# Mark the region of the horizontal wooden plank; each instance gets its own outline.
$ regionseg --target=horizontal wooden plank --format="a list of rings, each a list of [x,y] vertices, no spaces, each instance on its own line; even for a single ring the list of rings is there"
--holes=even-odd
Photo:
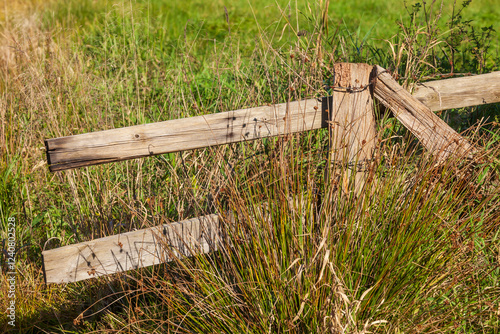
[[[321,101],[316,99],[305,100],[273,105],[219,113],[109,130],[45,140],[47,156],[51,171],[55,171],[84,166],[149,156],[154,155],[244,141],[321,128],[323,121],[321,115]]]
[[[44,275],[46,283],[63,283],[74,282],[105,275],[136,269],[170,261],[175,257],[188,257],[197,254],[202,254],[217,250],[219,242],[219,216],[213,214],[183,221],[116,235],[77,244],[62,247],[42,252],[44,267]]]
[[[435,111],[466,107],[500,102],[500,72],[494,72],[486,74],[464,77],[433,81],[417,84],[414,88],[412,95],[432,110],[430,111]]]

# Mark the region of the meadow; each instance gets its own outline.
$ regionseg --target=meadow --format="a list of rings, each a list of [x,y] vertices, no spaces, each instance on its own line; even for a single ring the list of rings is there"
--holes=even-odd
[[[389,113],[380,110],[377,128],[380,138],[373,181],[356,197],[345,184],[324,181],[328,155],[328,130],[324,130],[52,173],[45,162],[44,139],[327,95],[326,83],[336,62],[363,62],[387,68],[404,87],[448,75],[457,76],[498,71],[500,43],[498,38],[500,9],[495,0],[455,1],[274,1],[182,1],[4,0],[0,10],[0,201],[1,235],[0,309],[8,308],[7,236],[9,216],[16,220],[16,328],[10,327],[6,314],[0,312],[0,330],[18,333],[87,333],[91,332],[162,333],[500,333],[500,108],[498,104],[439,112],[440,116],[479,148],[479,161],[451,161],[441,167]],[[129,272],[65,285],[44,285],[41,251],[110,235],[215,212],[232,214],[226,221],[228,250]]]

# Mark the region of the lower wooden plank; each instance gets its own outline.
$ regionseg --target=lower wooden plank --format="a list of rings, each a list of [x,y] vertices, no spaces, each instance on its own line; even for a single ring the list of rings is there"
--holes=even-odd
[[[50,250],[42,252],[44,267],[45,283],[66,283],[79,281],[95,277],[136,269],[170,261],[175,257],[188,257],[197,254],[204,254],[218,249],[219,240],[219,215],[212,214],[204,216],[151,228],[134,231]]]

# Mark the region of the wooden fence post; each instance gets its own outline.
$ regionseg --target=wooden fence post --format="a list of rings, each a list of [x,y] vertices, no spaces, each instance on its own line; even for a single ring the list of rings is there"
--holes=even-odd
[[[338,178],[338,172],[344,170],[341,182],[345,185],[343,189],[349,189],[358,195],[364,186],[374,155],[376,144],[376,137],[374,107],[370,84],[374,67],[367,64],[339,63],[334,65],[333,82],[332,86],[333,96],[327,99],[324,109],[328,109],[329,119],[328,123],[330,138],[330,159],[327,173],[330,183]]]

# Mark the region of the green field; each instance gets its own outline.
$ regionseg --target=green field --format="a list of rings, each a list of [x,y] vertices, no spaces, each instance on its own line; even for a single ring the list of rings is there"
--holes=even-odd
[[[364,192],[355,197],[346,183],[324,181],[328,155],[328,131],[324,129],[306,133],[51,173],[45,161],[45,139],[327,95],[334,62],[362,62],[384,66],[404,86],[449,76],[487,73],[499,70],[500,9],[495,0],[453,1],[294,1],[182,1],[4,0],[0,5],[0,190],[1,244],[0,307],[6,310],[10,303],[7,259],[9,218],[16,220],[16,327],[10,326],[6,313],[0,313],[0,330],[16,333],[78,333],[101,332],[160,333],[500,333],[500,108],[498,104],[444,111],[437,114],[478,147],[477,159],[437,165],[416,139],[387,112],[379,111],[377,159]],[[225,219],[228,251],[67,285],[44,285],[41,251],[214,212],[232,212],[237,223]],[[337,169],[339,179],[349,171]]]
[[[225,12],[226,8],[233,34],[246,42],[255,38],[262,31],[280,35],[284,22],[289,21],[296,31],[314,29],[310,21],[313,15],[317,14],[325,4],[316,2],[298,1],[279,1],[271,2],[259,0],[257,1],[236,1],[229,4],[222,1],[188,1],[184,2],[142,1],[125,2],[122,7],[125,11],[133,10],[138,21],[144,20],[150,24],[153,30],[162,29],[164,38],[168,41],[174,41],[183,37],[186,26],[194,28],[200,38],[223,40],[229,33]],[[420,4],[423,11],[441,11],[441,20],[444,26],[461,7],[461,0],[455,6],[452,1],[444,1],[442,7],[439,1],[432,7],[427,2],[427,7],[416,1],[365,1],[337,2],[330,3],[328,7],[329,24],[331,29],[346,29],[362,38],[367,37],[374,40],[389,40],[397,34],[397,22],[408,20],[409,13],[415,4]],[[100,28],[96,21],[102,22],[104,16],[115,10],[120,10],[116,3],[109,1],[97,2],[88,0],[79,2],[72,1],[62,6],[56,2],[50,10],[63,27],[85,33]],[[463,19],[472,22],[477,28],[492,26],[496,31],[500,26],[498,19],[500,11],[494,0],[473,0],[463,13]]]

